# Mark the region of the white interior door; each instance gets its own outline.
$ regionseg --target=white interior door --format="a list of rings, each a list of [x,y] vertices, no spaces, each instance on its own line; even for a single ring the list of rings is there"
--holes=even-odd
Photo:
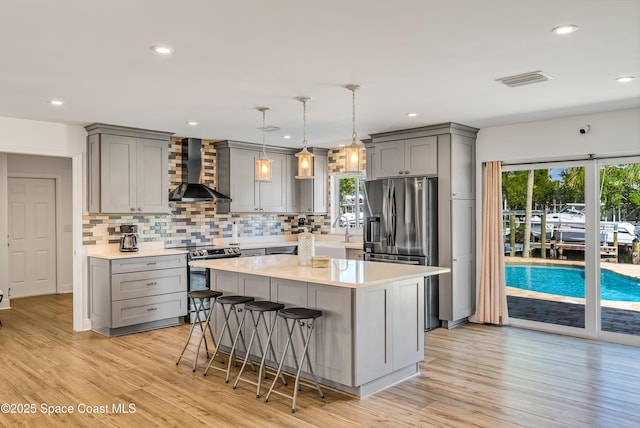
[[[55,179],[19,178],[8,178],[9,234],[9,286],[11,298],[56,293],[56,244],[55,217],[56,213],[55,200]]]

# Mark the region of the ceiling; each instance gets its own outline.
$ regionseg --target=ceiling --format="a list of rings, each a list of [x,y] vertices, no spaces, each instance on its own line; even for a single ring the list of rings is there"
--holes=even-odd
[[[267,144],[298,147],[302,140],[302,105],[295,97],[307,95],[307,139],[310,146],[333,147],[351,140],[352,99],[344,84],[356,82],[356,120],[358,136],[452,121],[478,128],[640,106],[640,0],[480,0],[333,0],[311,1],[289,0],[112,0],[105,2],[82,0],[0,0],[0,116],[84,125],[95,122],[174,132],[180,136],[260,142],[262,117],[255,107],[269,106],[266,122],[281,129],[266,134]],[[547,82],[511,88],[494,81],[500,77],[540,70],[555,78]],[[561,37],[550,31],[561,24],[577,24],[577,32]],[[161,56],[150,50],[151,45],[167,45],[176,50],[171,56]],[[632,83],[620,84],[614,78],[626,75],[637,77]],[[60,98],[65,104],[56,108],[47,101]],[[189,120],[199,121],[197,127],[185,124]]]

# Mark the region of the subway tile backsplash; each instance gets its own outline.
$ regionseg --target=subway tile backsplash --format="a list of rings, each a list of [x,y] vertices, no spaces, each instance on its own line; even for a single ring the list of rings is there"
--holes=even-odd
[[[90,245],[119,243],[120,238],[119,225],[124,224],[137,224],[139,241],[146,242],[162,241],[166,247],[171,247],[202,244],[207,246],[215,238],[231,238],[233,221],[237,223],[239,237],[297,234],[297,214],[216,214],[216,204],[209,202],[170,202],[171,214],[155,215],[84,215],[83,220],[83,245]],[[180,181],[182,157],[181,153],[181,137],[171,139],[169,146],[169,189],[173,189]],[[212,141],[203,140],[203,182],[211,187],[215,188],[216,164],[216,156]],[[321,215],[307,215],[307,227],[315,233],[326,234],[330,233],[330,217]],[[341,171],[344,161],[344,157],[341,149],[333,149],[328,152],[330,173]]]

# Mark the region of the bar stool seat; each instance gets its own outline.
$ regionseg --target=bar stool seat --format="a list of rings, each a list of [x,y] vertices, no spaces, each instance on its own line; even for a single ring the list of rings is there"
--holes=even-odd
[[[241,368],[232,387],[236,389],[240,380],[257,386],[256,393],[256,397],[260,398],[260,391],[263,374],[263,372],[266,378],[265,365],[267,354],[269,350],[274,362],[277,362],[277,357],[273,347],[271,339],[277,318],[274,316],[270,326],[268,325],[265,317],[265,313],[272,312],[276,312],[285,308],[284,304],[268,301],[255,301],[244,305],[245,311],[241,324],[244,324],[247,311],[251,314],[252,322],[254,327],[248,344],[248,348]],[[260,369],[258,375],[257,382],[242,377],[246,364],[250,357],[250,353],[255,337],[257,339],[260,361]],[[258,330],[261,320],[267,335],[265,347],[262,346]],[[282,375],[281,376],[284,385],[286,385],[286,381]],[[254,313],[259,313],[256,319]]]
[[[266,403],[269,399],[270,395],[274,393],[288,398],[292,398],[292,412],[296,413],[296,403],[298,391],[301,383],[300,376],[305,359],[313,381],[313,385],[307,383],[303,383],[308,386],[314,386],[322,399],[324,395],[315,376],[308,352],[309,343],[315,326],[314,320],[322,316],[322,311],[307,308],[297,307],[283,309],[278,312],[278,316],[284,319],[287,329],[288,336],[275,377],[265,398]],[[291,347],[297,372],[296,373],[293,391],[293,395],[289,395],[273,389],[282,371],[282,369],[289,347]],[[297,323],[304,346],[302,356],[298,359],[293,341],[293,337],[294,327]],[[306,323],[307,334],[304,333]]]
[[[181,353],[176,363],[178,366],[186,350],[190,341],[197,322],[200,328],[202,334],[196,352],[193,368],[194,373],[196,370],[200,347],[204,340],[207,358],[209,358],[209,347],[207,342],[206,333],[208,329],[212,342],[213,346],[217,348],[214,335],[210,325],[211,316],[215,308],[215,300],[224,294],[217,291],[207,289],[205,290],[195,290],[187,292],[187,297],[193,306],[195,310],[196,319],[192,324],[189,335]],[[209,299],[209,310],[207,311],[204,302]],[[203,327],[203,316],[205,325]]]
[[[217,301],[223,310],[224,321],[223,325],[218,335],[217,345],[214,354],[210,357],[209,362],[204,372],[205,377],[211,367],[212,368],[226,372],[226,382],[230,381],[229,380],[231,362],[235,360],[235,353],[238,337],[241,341],[247,354],[248,351],[242,330],[242,325],[236,311],[236,306],[246,304],[254,301],[255,299],[249,296],[230,295],[218,298]],[[226,331],[232,344],[229,354],[229,362],[226,370],[218,367],[212,367],[212,364],[219,351],[219,346]],[[229,317],[233,311],[238,326],[238,330],[235,335],[231,331],[229,323]],[[250,362],[252,369],[255,371],[252,363]]]

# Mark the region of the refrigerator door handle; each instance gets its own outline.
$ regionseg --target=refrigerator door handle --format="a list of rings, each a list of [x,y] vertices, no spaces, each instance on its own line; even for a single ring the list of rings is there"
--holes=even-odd
[[[370,258],[369,261],[387,263],[399,264],[414,265],[420,265],[422,264],[418,261],[412,260],[396,260],[382,259]]]

